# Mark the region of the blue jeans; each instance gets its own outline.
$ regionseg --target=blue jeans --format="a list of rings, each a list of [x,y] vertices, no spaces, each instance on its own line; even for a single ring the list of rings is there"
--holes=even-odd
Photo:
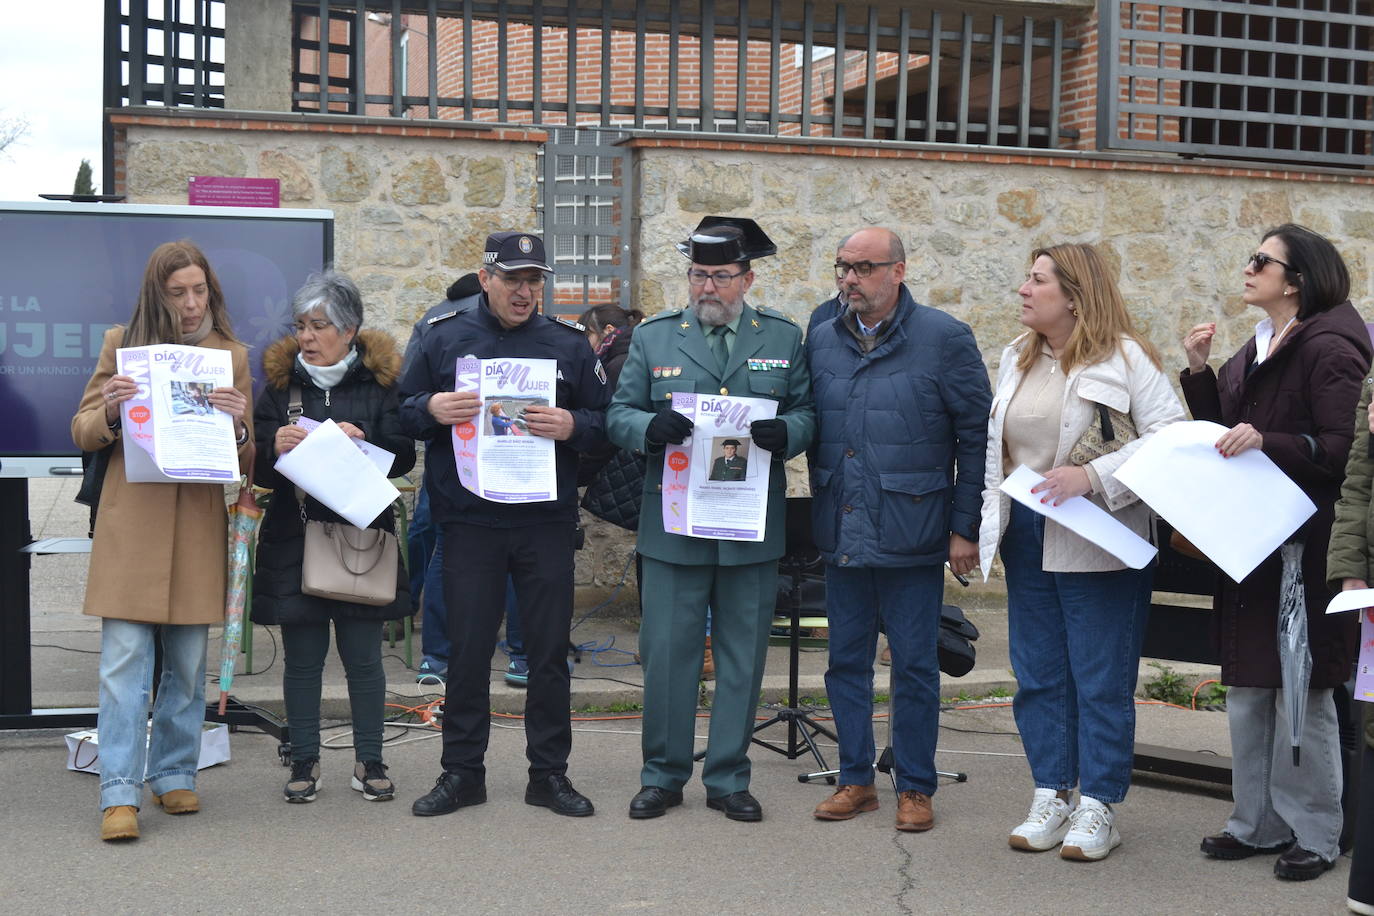
[[[408,568],[410,581],[410,592],[413,610],[422,611],[421,598],[426,575],[438,535],[438,529],[433,525],[427,489],[423,484],[417,492],[414,509],[407,531]]]
[[[873,668],[880,615],[892,650],[890,742],[893,749],[897,790],[934,794],[937,787],[934,758],[938,732],[939,692],[937,637],[943,594],[943,567],[848,568],[829,564],[825,565],[827,614],[829,626],[829,666],[825,679],[839,740],[840,784],[870,785],[874,782]]]
[[[151,741],[147,729],[155,650],[155,625],[108,618],[102,621],[99,706],[99,745],[101,809],[122,805],[141,806],[143,783],[159,796],[175,789],[194,789],[200,751],[201,727],[205,717],[205,678],[208,625],[162,625],[163,667],[152,712]]]
[[[1134,748],[1135,702],[1134,695],[1142,641],[1148,617],[1154,569],[1052,574],[1042,569],[1045,518],[1015,502],[1000,548],[1008,585],[1010,657],[1018,685],[1012,706],[1036,787],[1058,790],[1080,789],[1080,793],[1108,804],[1123,801],[1130,785]]]

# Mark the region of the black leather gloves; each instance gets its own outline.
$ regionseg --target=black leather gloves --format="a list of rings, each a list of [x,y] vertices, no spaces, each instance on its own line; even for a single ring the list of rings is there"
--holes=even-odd
[[[669,408],[664,408],[651,420],[646,429],[645,436],[647,442],[654,445],[681,444],[691,433],[694,425],[692,421],[683,414]]]
[[[788,440],[788,431],[785,421],[776,418],[753,421],[750,425],[750,433],[753,440],[759,447],[776,455],[782,455],[786,452]]]

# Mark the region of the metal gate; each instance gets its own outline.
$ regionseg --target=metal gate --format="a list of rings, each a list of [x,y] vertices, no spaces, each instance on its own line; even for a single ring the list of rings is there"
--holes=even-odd
[[[577,315],[594,305],[613,304],[628,308],[632,301],[630,259],[632,181],[630,152],[618,142],[626,136],[618,131],[553,127],[540,153],[542,157],[540,206],[545,244],[556,271],[555,282],[546,294],[545,307],[550,313]]]

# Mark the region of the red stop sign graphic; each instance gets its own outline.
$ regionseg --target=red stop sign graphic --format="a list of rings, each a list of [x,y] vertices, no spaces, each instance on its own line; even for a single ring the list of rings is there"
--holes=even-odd
[[[686,454],[682,452],[675,452],[670,454],[667,460],[668,465],[673,471],[678,472],[685,470],[688,466],[689,462]]]
[[[148,407],[140,405],[134,407],[129,410],[129,418],[136,424],[141,425],[148,421],[151,415]]]
[[[470,422],[458,425],[455,429],[456,434],[460,440],[466,442],[474,438],[476,434],[475,426]]]

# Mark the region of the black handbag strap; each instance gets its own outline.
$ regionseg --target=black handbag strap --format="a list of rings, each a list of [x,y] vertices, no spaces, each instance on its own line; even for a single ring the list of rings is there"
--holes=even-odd
[[[287,415],[287,423],[294,426],[303,413],[302,396],[302,389],[300,384],[292,379],[289,389]]]
[[[1108,407],[1104,404],[1098,402],[1097,406],[1100,422],[1103,440],[1105,442],[1113,441],[1116,437],[1113,425],[1110,418]]]

